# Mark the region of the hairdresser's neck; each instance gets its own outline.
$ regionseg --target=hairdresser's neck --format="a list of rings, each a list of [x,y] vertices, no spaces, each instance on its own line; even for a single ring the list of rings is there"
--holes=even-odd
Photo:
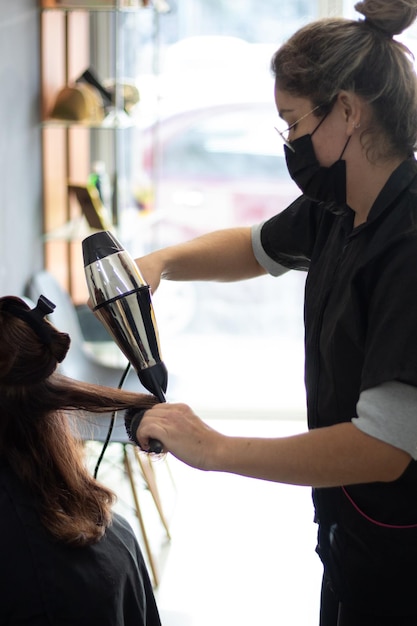
[[[350,164],[347,185],[347,201],[349,205],[355,213],[354,225],[355,227],[366,222],[370,211],[377,197],[394,171],[406,158],[397,157],[390,160],[386,160],[376,163],[371,163],[366,159],[359,159],[355,162]]]

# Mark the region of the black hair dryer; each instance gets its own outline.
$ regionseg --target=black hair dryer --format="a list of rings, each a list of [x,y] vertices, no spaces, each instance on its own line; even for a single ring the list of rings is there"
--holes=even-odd
[[[160,355],[159,337],[151,297],[150,288],[142,276],[136,263],[110,231],[101,231],[88,236],[82,243],[85,274],[91,303],[95,314],[105,327],[136,371],[139,378],[144,387],[162,402],[166,402],[165,395],[168,378],[167,370]]]

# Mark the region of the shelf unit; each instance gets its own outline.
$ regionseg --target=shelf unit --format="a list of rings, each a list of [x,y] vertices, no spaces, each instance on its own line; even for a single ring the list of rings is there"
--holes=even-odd
[[[69,184],[86,185],[94,161],[104,161],[113,190],[111,200],[107,206],[108,222],[117,227],[120,212],[127,201],[127,182],[129,178],[129,152],[132,148],[135,120],[124,112],[124,95],[122,83],[127,75],[123,55],[126,48],[124,39],[126,19],[140,19],[143,12],[156,10],[149,2],[141,0],[93,1],[74,0],[65,2],[58,0],[41,0],[40,5],[41,33],[41,121],[42,129],[44,210],[43,221],[45,266],[71,295],[75,303],[85,302],[87,295],[82,264],[81,240],[91,232],[82,214],[80,204],[68,188]],[[87,68],[99,79],[111,77],[113,81],[113,106],[106,110],[106,116],[102,122],[71,119],[51,119],[58,95],[65,86],[75,85]]]

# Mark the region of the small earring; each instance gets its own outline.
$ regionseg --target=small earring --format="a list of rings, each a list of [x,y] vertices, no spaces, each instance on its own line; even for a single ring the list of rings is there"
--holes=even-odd
[[[360,122],[358,123],[353,125],[354,129],[359,129],[361,126]]]

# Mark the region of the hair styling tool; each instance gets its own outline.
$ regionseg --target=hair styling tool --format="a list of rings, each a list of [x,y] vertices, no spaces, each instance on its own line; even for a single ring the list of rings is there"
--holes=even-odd
[[[128,435],[129,439],[142,449],[143,449],[140,443],[136,437],[137,430],[145,412],[145,410],[138,409],[133,406],[125,411],[124,420],[126,431]]]
[[[160,355],[159,337],[151,298],[150,287],[145,281],[134,261],[110,231],[100,231],[86,238],[82,244],[86,280],[94,313],[103,324],[135,370],[143,386],[158,398],[160,402],[165,402],[168,374]],[[161,443],[154,440],[150,442],[150,451],[159,453],[163,450]]]

